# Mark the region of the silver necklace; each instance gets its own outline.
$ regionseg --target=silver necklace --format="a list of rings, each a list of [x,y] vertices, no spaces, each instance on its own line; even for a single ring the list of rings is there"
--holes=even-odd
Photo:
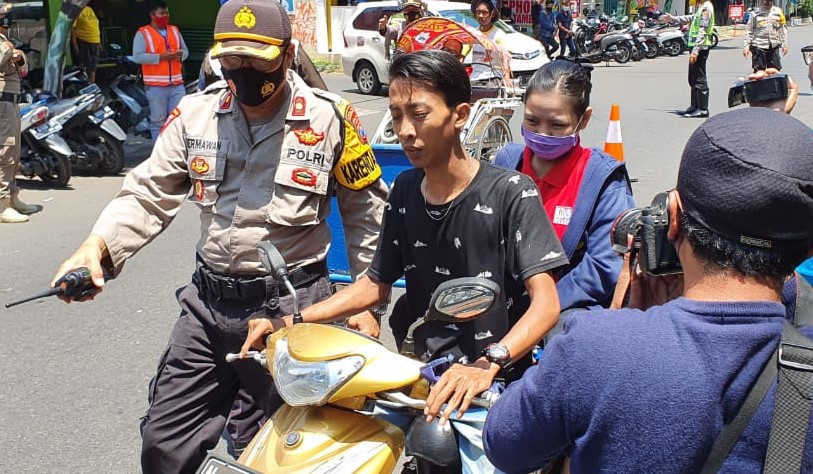
[[[460,195],[462,195],[465,190],[470,184],[476,174],[476,172],[470,176],[466,183],[462,188],[462,191],[455,196],[445,209],[436,211],[434,210],[430,210],[428,202],[426,198],[426,177],[421,184],[421,191],[424,201],[424,210],[429,218],[435,221],[441,221],[446,217]]]

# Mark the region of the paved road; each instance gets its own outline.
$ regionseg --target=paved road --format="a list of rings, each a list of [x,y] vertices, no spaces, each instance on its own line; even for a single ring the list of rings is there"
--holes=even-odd
[[[177,313],[174,292],[189,280],[194,261],[193,249],[198,227],[196,211],[186,206],[169,229],[128,263],[124,272],[94,303],[65,305],[52,299],[0,311],[0,403],[0,447],[0,472],[102,472],[137,473],[140,445],[137,420],[146,407],[146,388]],[[620,103],[626,157],[632,176],[639,178],[634,188],[639,203],[647,203],[653,194],[673,186],[682,145],[700,121],[683,119],[669,112],[687,106],[686,57],[662,58],[626,65],[597,65],[594,75],[594,118],[583,138],[585,144],[602,146],[611,103]],[[24,199],[46,207],[26,225],[0,225],[0,302],[7,302],[44,289],[56,268],[84,238],[98,213],[119,188],[123,177],[74,177],[69,190],[50,190],[33,183],[25,183]],[[712,113],[724,109],[729,84],[749,69],[741,56],[739,40],[722,41],[709,60]],[[813,37],[813,27],[791,28],[791,54],[785,59],[787,71],[802,84],[803,93],[794,116],[813,126],[812,100],[799,48]],[[332,74],[325,77],[331,89],[347,96],[357,105],[368,132],[375,129],[387,99],[356,95],[354,86],[344,75]],[[130,166],[143,159],[145,143],[128,142]],[[518,116],[511,123],[517,137],[519,123]]]

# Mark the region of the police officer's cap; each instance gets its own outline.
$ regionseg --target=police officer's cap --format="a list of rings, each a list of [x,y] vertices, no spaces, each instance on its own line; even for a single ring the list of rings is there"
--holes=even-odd
[[[422,2],[419,0],[402,0],[401,5],[402,10],[408,8],[406,7],[411,7],[419,9],[422,9]]]
[[[764,248],[780,247],[784,244],[800,245],[813,240],[813,134],[806,125],[790,116],[770,109],[758,107],[734,110],[713,116],[694,132],[685,147],[680,165],[677,188],[685,211],[707,228],[742,244]]]
[[[291,42],[291,26],[289,18],[284,8],[278,0],[229,0],[219,9],[214,30],[214,36],[215,44],[212,50],[212,58],[230,55],[250,56],[272,61],[279,57],[286,46]]]

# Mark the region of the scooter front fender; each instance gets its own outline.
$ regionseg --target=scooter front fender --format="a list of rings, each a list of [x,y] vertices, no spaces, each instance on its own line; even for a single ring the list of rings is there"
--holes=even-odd
[[[101,122],[100,127],[101,129],[122,142],[126,140],[127,135],[121,128],[112,118],[108,118]]]
[[[243,465],[263,473],[340,473],[376,474],[393,471],[404,446],[404,434],[398,427],[375,417],[329,406],[292,407],[284,404],[265,424],[249,445],[238,461]]]
[[[52,134],[45,138],[45,143],[48,149],[54,152],[64,156],[69,157],[75,153],[73,151],[68,144],[60,135],[56,134]]]

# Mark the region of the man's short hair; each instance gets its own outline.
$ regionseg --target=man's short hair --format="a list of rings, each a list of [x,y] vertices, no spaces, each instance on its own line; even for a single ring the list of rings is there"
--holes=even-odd
[[[681,229],[685,231],[696,253],[707,261],[723,268],[732,268],[745,275],[779,276],[788,274],[804,257],[813,242],[813,162],[810,158],[813,147],[813,134],[807,126],[792,117],[764,108],[748,108],[718,114],[708,120],[693,133],[684,150],[679,170],[677,187],[687,218],[681,218]]]
[[[160,0],[156,0],[152,2],[150,7],[149,14],[151,14],[160,9],[168,9],[168,5],[166,1]]]
[[[446,106],[454,107],[462,103],[469,103],[471,99],[471,83],[465,68],[455,56],[448,52],[439,50],[423,50],[419,51],[397,54],[392,61],[389,70],[390,83],[399,78],[423,83],[444,96]]]

